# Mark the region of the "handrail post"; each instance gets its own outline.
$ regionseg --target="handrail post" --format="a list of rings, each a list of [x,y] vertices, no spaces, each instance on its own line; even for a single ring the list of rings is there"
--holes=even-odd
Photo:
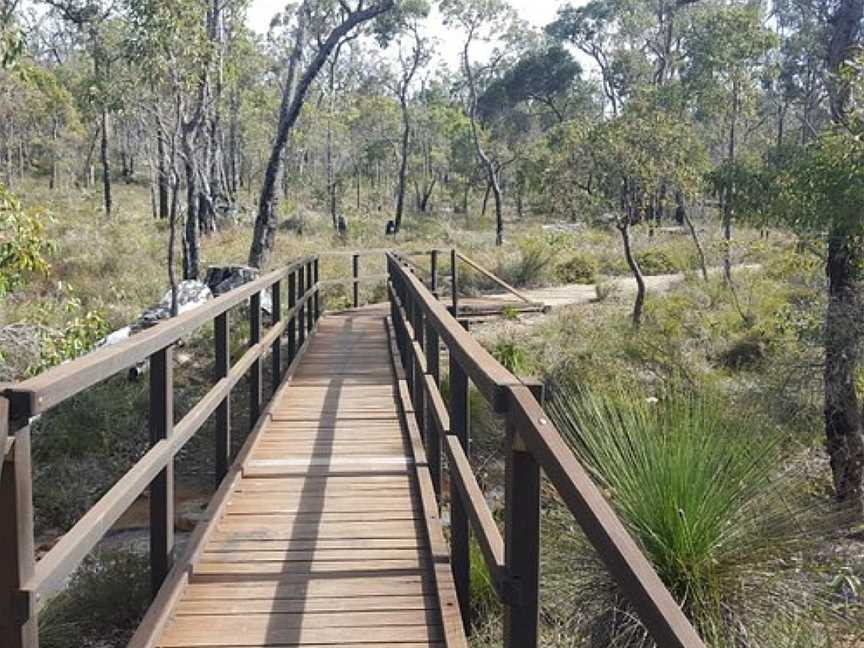
[[[282,336],[280,335],[274,341],[271,348],[272,378],[273,394],[277,390],[282,378]],[[275,326],[279,324],[282,315],[281,310],[281,281],[277,281],[272,285],[271,304],[271,326]]]
[[[425,426],[426,430],[426,454],[434,490],[436,495],[436,499],[440,499],[441,492],[441,438],[438,430],[435,426],[432,409],[430,405],[426,410]],[[436,385],[440,385],[440,354],[438,333],[429,319],[427,318],[425,324],[425,351],[427,362],[427,371]]]
[[[354,308],[358,308],[359,304],[359,254],[355,253],[352,259],[352,269],[353,305]]]
[[[298,342],[298,349],[302,348],[305,342],[306,334],[305,317],[306,303],[303,299],[306,291],[305,282],[305,270],[303,265],[300,265],[297,272],[298,279],[297,292],[297,301],[301,303],[297,316]]]
[[[315,256],[313,263],[313,277],[315,289],[314,298],[314,320],[317,322],[320,318],[320,289],[319,285],[320,281],[319,268],[319,257]]]
[[[469,521],[457,485],[457,480],[450,477],[451,561],[456,593],[459,601],[461,615],[466,632],[470,631],[471,608],[470,589]],[[467,375],[451,353],[450,358],[450,400],[451,410],[450,415],[451,433],[456,435],[464,449],[465,455],[470,457],[470,424],[469,383]]]
[[[457,253],[454,247],[451,251],[451,281],[452,303],[452,313],[453,317],[458,319],[458,282],[457,259]]]
[[[0,462],[7,462],[0,474],[0,645],[4,648],[38,648],[38,626],[31,601],[22,599],[19,594],[22,585],[33,575],[35,562],[33,522],[31,445],[29,426],[14,432],[15,439],[12,449],[6,458],[0,453]],[[5,443],[10,433],[9,420],[9,401],[0,396],[0,448],[5,449]]]
[[[430,251],[430,290],[435,297],[438,298],[438,249],[434,249]]]
[[[150,484],[150,557],[152,594],[156,595],[171,567],[174,539],[174,475],[172,459]],[[149,429],[151,446],[171,437],[173,426],[173,348],[168,346],[150,356],[150,378]]]
[[[288,327],[288,365],[292,363],[296,354],[296,346],[297,330],[296,323],[297,319],[294,314],[289,318]],[[293,310],[296,303],[296,273],[292,270],[288,276],[288,303],[289,311]]]
[[[314,305],[311,300],[307,301],[306,314],[306,318],[307,334],[311,335],[314,325],[314,310],[313,312]],[[312,262],[308,260],[305,265],[306,271],[306,292],[309,293],[315,289],[313,282],[313,277]]]
[[[506,423],[505,508],[505,564],[513,588],[510,592],[511,600],[504,602],[504,648],[534,648],[538,645],[539,615],[540,504],[540,467],[532,454],[528,452],[518,435],[513,415],[508,413]],[[543,401],[543,383],[528,384],[538,403]]]
[[[217,488],[227,473],[231,458],[230,407],[230,392],[217,407],[215,421],[215,481]],[[230,311],[226,311],[216,317],[214,324],[215,354],[215,371],[217,380],[227,377],[230,367]]]
[[[254,427],[260,416],[262,404],[262,366],[260,357],[254,360],[250,369],[249,388],[249,426],[250,430]],[[249,339],[249,346],[251,347],[259,343],[261,338],[261,293],[257,292],[251,296],[250,300]]]

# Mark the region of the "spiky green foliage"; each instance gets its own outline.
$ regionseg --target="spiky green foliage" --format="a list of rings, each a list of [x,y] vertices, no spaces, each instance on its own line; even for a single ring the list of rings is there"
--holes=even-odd
[[[719,397],[673,393],[659,400],[642,398],[621,392],[603,396],[574,392],[559,394],[550,405],[551,413],[577,455],[608,497],[668,588],[709,643],[715,646],[776,646],[778,619],[796,626],[819,609],[817,591],[799,571],[807,549],[821,527],[795,498],[798,489],[792,471],[784,470],[777,434],[765,435],[754,418],[731,412]],[[608,584],[606,600],[598,604],[603,587],[596,582],[578,589],[597,612],[589,621],[593,634],[607,645],[652,646],[643,628],[629,611],[622,592]]]

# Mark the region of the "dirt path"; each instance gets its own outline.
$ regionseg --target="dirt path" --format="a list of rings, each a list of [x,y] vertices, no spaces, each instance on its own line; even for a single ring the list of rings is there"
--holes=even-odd
[[[551,308],[589,303],[597,299],[597,284],[568,284],[567,285],[526,290],[520,291],[533,301],[544,303]],[[646,276],[645,281],[648,293],[667,292],[685,280],[685,273],[675,273],[659,275]],[[606,282],[615,294],[635,294],[637,288],[635,279],[631,276],[611,278]],[[761,264],[742,264],[733,267],[733,272],[745,270],[757,270],[761,269]],[[716,275],[722,272],[722,267],[714,267],[708,269],[709,275]],[[510,295],[503,293],[488,296],[494,298],[513,299]]]

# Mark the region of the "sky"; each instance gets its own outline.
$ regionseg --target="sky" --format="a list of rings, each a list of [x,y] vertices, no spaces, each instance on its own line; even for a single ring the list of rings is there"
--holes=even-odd
[[[458,65],[462,42],[462,37],[458,31],[444,27],[438,14],[433,12],[428,21],[429,33],[439,41],[437,56],[453,68]],[[558,8],[567,0],[509,0],[511,4],[522,19],[537,27],[541,27],[553,20]],[[265,33],[274,14],[281,10],[285,3],[281,0],[252,0],[248,14],[250,26],[257,32]],[[476,57],[481,58],[491,52],[491,45],[485,46],[476,47]]]

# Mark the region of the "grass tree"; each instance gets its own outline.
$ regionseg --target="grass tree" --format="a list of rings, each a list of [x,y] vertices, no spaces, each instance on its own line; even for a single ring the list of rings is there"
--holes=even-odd
[[[590,158],[588,173],[596,183],[597,191],[585,193],[597,206],[613,216],[614,224],[621,235],[625,259],[637,285],[637,292],[632,314],[633,325],[638,328],[641,324],[646,294],[646,286],[634,249],[630,228],[645,220],[663,186],[674,186],[686,194],[693,193],[698,187],[706,159],[705,152],[690,124],[665,112],[646,97],[631,102],[620,116],[598,125],[587,134],[585,152]]]
[[[708,393],[695,394],[672,388],[658,398],[635,398],[632,389],[619,388],[600,393],[561,391],[550,404],[550,413],[581,462],[604,491],[667,587],[711,646],[761,647],[805,644],[786,642],[783,634],[800,623],[816,625],[819,610],[828,611],[815,588],[805,586],[800,569],[802,556],[819,538],[812,525],[817,512],[796,499],[802,491],[797,471],[782,468],[782,451],[776,435],[759,433],[758,418],[735,410],[722,397]],[[609,579],[588,558],[577,560],[577,602],[598,646],[652,647],[653,643]]]

